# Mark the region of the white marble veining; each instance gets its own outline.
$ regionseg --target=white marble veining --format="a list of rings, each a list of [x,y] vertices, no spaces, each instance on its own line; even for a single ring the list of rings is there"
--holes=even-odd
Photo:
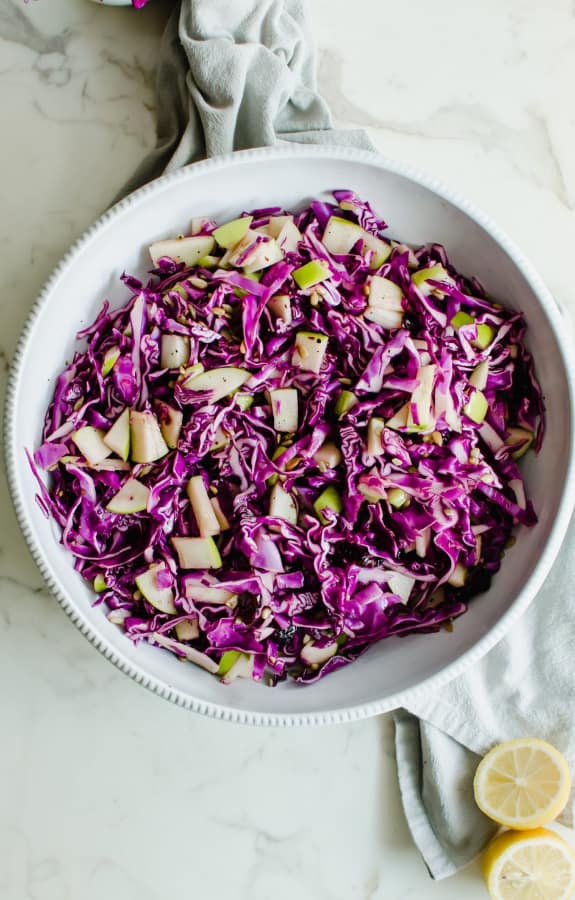
[[[168,896],[229,897],[249,900],[455,900],[485,897],[476,864],[448,882],[432,883],[410,840],[401,810],[392,754],[392,725],[386,717],[345,727],[302,731],[263,731],[225,725],[189,715],[137,687],[102,659],[69,623],[45,591],[18,532],[3,482],[0,560],[0,898],[10,900],[163,900]],[[380,150],[430,171],[486,209],[530,255],[564,307],[572,307],[572,259],[575,242],[575,117],[570,88],[575,80],[575,7],[572,0],[504,0],[389,3],[377,0],[325,0],[313,0],[313,11],[320,52],[320,82],[339,125],[364,126]],[[62,253],[106,205],[153,141],[154,70],[160,32],[170,4],[155,0],[144,11],[102,7],[80,0],[0,0],[1,247],[0,365],[3,377],[18,333],[37,292]]]

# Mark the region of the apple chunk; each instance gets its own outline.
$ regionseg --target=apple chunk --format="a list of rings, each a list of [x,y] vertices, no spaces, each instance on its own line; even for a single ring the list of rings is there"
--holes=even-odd
[[[112,426],[103,438],[104,442],[108,447],[125,461],[128,459],[130,450],[130,409],[126,408],[120,415]]]
[[[221,567],[222,563],[221,557],[217,546],[212,537],[172,537],[172,544],[178,556],[179,564],[182,569],[208,569]]]
[[[130,514],[146,510],[150,492],[149,488],[134,478],[129,478],[122,487],[112,498],[105,508],[112,513],[125,514]]]
[[[168,570],[164,563],[158,563],[150,566],[148,570],[136,577],[135,582],[137,587],[148,602],[162,613],[171,614],[177,613],[174,602],[174,593],[172,587],[159,587],[157,579],[157,575]]]

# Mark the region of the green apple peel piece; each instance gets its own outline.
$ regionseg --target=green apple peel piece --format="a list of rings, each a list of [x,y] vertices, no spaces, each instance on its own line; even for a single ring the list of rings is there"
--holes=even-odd
[[[387,499],[391,506],[392,506],[396,509],[400,509],[409,504],[409,496],[400,488],[393,488],[387,492]]]
[[[314,511],[323,525],[328,525],[328,518],[324,515],[324,511],[328,510],[340,515],[343,508],[341,497],[336,488],[330,485],[317,497],[313,504]]]
[[[93,586],[95,593],[100,593],[104,592],[107,588],[105,577],[101,574],[99,574],[94,577]]]
[[[453,280],[447,271],[443,266],[438,264],[415,272],[412,276],[412,282],[418,288],[427,292],[436,291],[441,294],[441,290],[427,284],[431,280],[453,284]]]
[[[105,435],[103,439],[105,444],[115,453],[125,461],[127,461],[130,453],[130,409],[126,408],[116,420],[113,425]]]
[[[150,566],[148,570],[136,577],[135,582],[137,587],[146,600],[159,611],[168,614],[176,614],[176,609],[174,602],[174,593],[172,587],[160,588],[157,582],[157,576],[160,571],[165,571],[167,568],[164,563],[158,563]]]
[[[296,333],[294,350],[292,358],[292,364],[305,371],[311,371],[317,374],[320,372],[328,344],[328,336],[321,333],[301,331]]]
[[[190,340],[188,336],[177,334],[163,334],[161,338],[161,345],[160,366],[164,369],[177,369],[188,364],[190,356]]]
[[[219,665],[217,674],[222,677],[226,675],[241,655],[240,651],[232,650],[227,650],[222,655]]]
[[[214,403],[232,393],[242,386],[250,377],[250,373],[243,369],[234,367],[223,367],[209,370],[186,378],[183,383],[184,388],[191,391],[202,392],[206,393],[206,402]]]
[[[476,389],[471,395],[469,401],[464,407],[464,411],[465,415],[477,424],[481,424],[485,418],[488,410],[488,404],[487,400],[482,392]]]
[[[334,406],[334,412],[340,419],[344,416],[357,404],[358,400],[357,396],[351,391],[344,389],[339,395]]]
[[[220,568],[222,564],[220,553],[212,537],[171,537],[172,544],[178,556],[180,568],[185,569],[205,569]]]
[[[364,231],[362,241],[362,253],[371,252],[372,254],[369,264],[370,269],[375,270],[381,267],[388,259],[392,251],[392,247],[384,241],[374,235]]]
[[[71,433],[72,439],[88,463],[93,464],[99,463],[111,455],[112,449],[104,442],[105,433],[103,430],[90,426],[85,426]]]
[[[532,432],[526,429],[518,427],[510,427],[508,430],[508,435],[504,443],[511,448],[518,447],[514,450],[512,449],[512,455],[515,460],[520,459],[530,448],[533,443],[535,436]]]
[[[149,463],[161,458],[167,454],[169,449],[164,439],[156,416],[150,412],[141,412],[130,410],[131,458],[136,463]]]
[[[235,401],[237,405],[242,411],[246,411],[251,408],[254,402],[254,396],[249,394],[242,393],[238,393],[235,397]]]
[[[297,389],[291,388],[282,388],[269,391],[270,400],[274,422],[274,428],[277,432],[284,433],[293,433],[297,431],[298,425],[298,393]]]
[[[329,266],[327,262],[323,260],[312,260],[301,267],[293,271],[292,275],[296,283],[300,289],[304,290],[317,284],[329,278],[331,274]]]
[[[202,476],[195,476],[189,479],[186,490],[195,518],[201,538],[205,538],[216,535],[220,533],[220,526],[214,511]]]
[[[171,259],[178,264],[183,264],[187,267],[196,265],[201,258],[211,253],[215,245],[215,239],[211,236],[199,236],[186,237],[168,240],[163,240],[153,243],[149,248],[150,255],[153,264],[156,268],[160,259],[166,257]]]
[[[473,317],[464,311],[460,311],[451,318],[450,324],[455,330],[459,330],[460,327],[474,324],[475,321]]]
[[[108,349],[104,355],[101,372],[102,376],[105,377],[112,371],[121,354],[120,349],[116,346],[115,346]]]
[[[213,232],[213,236],[220,247],[226,249],[230,249],[240,242],[246,235],[253,220],[253,216],[245,216],[230,221],[220,226]]]
[[[484,350],[493,342],[496,333],[494,328],[488,324],[484,323],[480,323],[476,325],[477,337],[470,342],[476,348],[480,350]]]
[[[149,488],[135,478],[129,478],[122,487],[112,498],[106,507],[109,512],[126,515],[132,514],[146,510],[150,492]]]

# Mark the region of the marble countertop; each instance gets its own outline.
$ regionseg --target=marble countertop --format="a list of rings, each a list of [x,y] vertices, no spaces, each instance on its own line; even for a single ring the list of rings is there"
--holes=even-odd
[[[475,864],[448,882],[432,883],[409,837],[401,809],[392,751],[393,729],[388,717],[323,730],[255,730],[204,720],[171,706],[126,679],[88,645],[48,595],[20,537],[3,481],[0,550],[0,691],[3,715],[0,744],[0,897],[7,900],[157,900],[199,892],[202,898],[333,900],[478,900],[486,896]],[[397,6],[375,0],[345,0],[312,0],[320,53],[320,83],[339,125],[365,127],[380,151],[424,168],[483,207],[529,254],[562,305],[571,308],[575,235],[575,115],[568,95],[575,80],[575,8],[572,0],[488,0],[407,1]],[[152,143],[154,131],[154,66],[168,2],[155,0],[142,12],[96,6],[83,0],[0,0],[0,109],[4,112],[0,159],[2,177],[0,355],[3,380],[19,330],[41,286],[64,251],[106,205]]]

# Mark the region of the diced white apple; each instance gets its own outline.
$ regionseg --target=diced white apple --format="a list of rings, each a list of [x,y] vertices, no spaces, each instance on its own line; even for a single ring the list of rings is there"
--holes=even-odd
[[[439,296],[443,296],[444,292],[440,289],[428,283],[431,281],[444,282],[453,286],[454,281],[445,268],[441,264],[437,264],[430,267],[422,269],[414,273],[412,277],[412,282],[422,293],[427,294],[434,292]]]
[[[189,641],[197,639],[200,635],[198,620],[194,618],[195,619],[186,619],[176,623],[175,628],[176,636],[179,641]]]
[[[129,462],[114,458],[108,458],[98,463],[92,464],[92,468],[96,471],[129,471],[131,467]],[[66,462],[71,461],[68,459],[63,457],[59,462]]]
[[[187,599],[202,603],[225,604],[232,600],[236,595],[229,590],[218,587],[219,583],[214,576],[203,574],[202,576],[194,575],[185,575],[182,580],[184,593]]]
[[[71,438],[87,461],[91,464],[97,464],[111,455],[112,449],[104,442],[105,432],[101,429],[90,426],[85,426],[71,433]]]
[[[313,454],[313,458],[321,472],[337,467],[341,463],[343,458],[340,449],[332,442],[326,442]]]
[[[230,437],[228,433],[220,426],[217,427],[214,437],[214,441],[210,448],[210,452],[216,452],[222,449],[227,446],[230,442]]]
[[[242,263],[245,274],[250,274],[261,271],[282,260],[284,256],[283,251],[275,239],[270,238],[269,240],[264,240],[257,243]]]
[[[227,530],[231,527],[230,523],[222,509],[221,505],[217,497],[211,497],[210,501],[221,531]]]
[[[150,492],[149,488],[135,478],[129,478],[122,487],[112,498],[105,508],[112,513],[125,514],[131,514],[146,510]]]
[[[407,427],[410,410],[410,403],[407,402],[386,422],[386,427],[395,430],[400,430]]]
[[[253,220],[253,216],[244,216],[225,223],[217,228],[212,234],[219,246],[225,249],[230,249],[239,243],[246,235]]]
[[[297,389],[291,388],[282,388],[280,389],[275,389],[269,392],[270,399],[274,421],[274,428],[277,432],[290,433],[297,431],[298,425],[298,393]]]
[[[186,490],[189,499],[193,510],[200,535],[203,539],[220,533],[220,526],[214,511],[202,476],[198,475],[189,479]]]
[[[208,569],[221,567],[222,563],[221,557],[217,546],[212,537],[172,537],[172,544],[178,556],[179,564],[182,569]]]
[[[190,224],[190,233],[195,236],[201,233],[207,228],[213,228],[214,224],[212,220],[204,216],[198,216],[192,218]]]
[[[377,456],[383,454],[382,438],[382,434],[386,424],[382,418],[373,417],[368,421],[367,440],[367,453],[372,456]]]
[[[460,563],[457,563],[454,568],[453,571],[447,581],[452,586],[458,588],[463,587],[465,584],[467,576],[467,568]]]
[[[275,239],[280,249],[284,254],[288,253],[292,253],[297,250],[299,243],[302,239],[302,235],[296,225],[291,221],[287,221]]]
[[[156,268],[161,258],[169,258],[178,264],[183,263],[186,267],[195,265],[201,258],[210,254],[216,244],[213,236],[200,235],[190,237],[186,237],[155,242],[149,248],[150,255],[153,264]]]
[[[167,454],[169,449],[164,439],[156,416],[150,412],[141,412],[130,410],[131,458],[136,463],[149,463],[161,458]]]
[[[371,279],[369,286],[369,294],[368,301],[370,306],[379,307],[390,311],[403,312],[402,299],[403,301],[403,293],[401,287],[389,279],[375,274]]]
[[[182,386],[188,390],[206,393],[206,402],[214,403],[238,389],[250,378],[250,373],[244,369],[233,367],[223,367],[212,369],[185,379]]]
[[[174,449],[177,447],[183,423],[183,415],[182,411],[160,401],[157,406],[161,432],[164,439],[169,449]]]
[[[160,366],[164,369],[176,369],[188,364],[190,356],[190,340],[188,336],[177,334],[163,334],[161,338],[161,347]]]
[[[398,312],[390,311],[376,307],[368,306],[364,313],[364,318],[375,323],[380,325],[385,328],[390,329],[396,329],[401,327],[403,319],[403,314]]]
[[[157,577],[159,573],[166,570],[166,565],[163,563],[158,563],[150,566],[148,570],[136,577],[135,582],[137,587],[148,602],[161,612],[168,614],[172,614],[176,613],[176,608],[174,602],[174,593],[171,587],[162,588],[158,586]]]
[[[425,558],[427,554],[431,540],[431,528],[426,528],[421,534],[416,536],[415,543],[415,550],[418,557]]]
[[[322,333],[310,332],[297,332],[295,336],[295,344],[292,359],[292,364],[305,371],[311,371],[318,374],[320,371],[328,345],[328,336]]]
[[[469,378],[469,383],[475,388],[480,391],[483,391],[486,387],[489,374],[489,360],[484,360],[474,369]]]
[[[362,239],[362,252],[371,251],[372,254],[369,265],[372,270],[377,269],[385,263],[391,254],[393,248],[384,241],[372,234],[364,231]]]
[[[266,233],[271,237],[277,239],[282,230],[288,222],[293,224],[293,216],[289,215],[280,215],[278,216],[271,216],[266,227]]]
[[[410,410],[408,420],[408,427],[415,426],[427,430],[431,428],[435,425],[435,418],[431,409],[432,403],[433,388],[437,367],[434,365],[428,365],[419,367],[417,374],[418,386],[413,392],[410,406]]]
[[[309,665],[321,665],[326,662],[337,653],[338,645],[335,641],[322,647],[315,646],[315,642],[311,641],[304,645],[300,653],[300,657],[302,661]]]
[[[291,301],[289,295],[276,295],[268,301],[267,305],[274,317],[281,319],[284,323],[288,325],[292,323],[292,316]]]
[[[114,452],[125,461],[128,459],[130,450],[130,409],[126,408],[120,415],[112,426],[104,436],[104,443]]]
[[[364,233],[362,228],[357,224],[341,217],[331,216],[328,221],[325,228],[322,239],[323,244],[329,252],[337,255],[349,253],[353,247],[362,237]]]
[[[279,518],[293,525],[297,525],[298,517],[298,511],[297,506],[292,494],[286,490],[278,481],[272,488],[270,493],[269,514],[272,517]]]
[[[400,597],[404,604],[408,602],[415,580],[414,578],[399,572],[393,572],[388,579],[388,586],[390,591]]]

